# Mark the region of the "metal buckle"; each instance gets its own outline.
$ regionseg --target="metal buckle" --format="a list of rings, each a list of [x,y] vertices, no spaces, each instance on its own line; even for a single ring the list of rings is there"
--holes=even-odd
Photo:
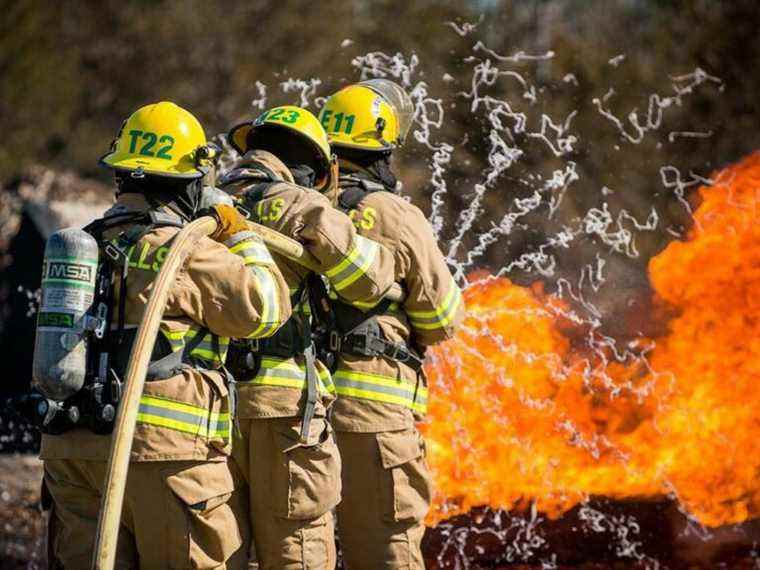
[[[401,362],[407,362],[410,358],[410,352],[405,346],[401,345],[396,345],[394,348],[394,358]]]
[[[104,303],[99,303],[97,310],[97,316],[98,322],[96,327],[93,332],[94,332],[96,338],[103,339],[105,335],[105,329],[107,324],[108,306]]]
[[[117,247],[111,243],[107,243],[104,248],[104,252],[114,261],[119,261],[124,253]]]
[[[235,204],[235,208],[241,215],[245,217],[246,221],[251,219],[251,211],[244,207],[240,202],[236,202]]]
[[[331,351],[337,352],[340,350],[341,342],[340,334],[336,331],[331,331],[329,338],[329,347]]]

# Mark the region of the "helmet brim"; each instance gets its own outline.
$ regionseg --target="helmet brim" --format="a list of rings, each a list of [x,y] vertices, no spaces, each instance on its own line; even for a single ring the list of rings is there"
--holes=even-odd
[[[279,159],[287,164],[286,156],[283,156],[284,152],[279,152],[266,144],[256,145],[249,144],[249,140],[252,134],[255,136],[260,135],[265,142],[267,132],[286,133],[290,140],[297,140],[299,145],[308,150],[313,160],[314,165],[319,169],[315,170],[319,184],[314,189],[320,189],[326,185],[330,177],[330,162],[325,159],[322,148],[312,140],[296,129],[286,125],[267,123],[255,126],[250,123],[233,128],[230,132],[230,144],[242,154],[255,149],[271,152]]]
[[[194,179],[204,176],[204,172],[197,167],[188,165],[184,166],[180,164],[173,166],[168,169],[162,167],[163,165],[148,158],[133,158],[119,157],[119,152],[114,152],[104,155],[99,161],[99,165],[116,170],[130,172],[134,172],[140,169],[147,174],[173,178]]]
[[[343,140],[337,140],[330,138],[330,144],[331,148],[336,149],[344,148],[364,151],[372,153],[383,153],[390,152],[396,149],[398,147],[393,144],[384,144],[375,138],[368,137],[365,142],[350,142]]]
[[[252,122],[248,121],[235,126],[228,132],[227,139],[230,145],[241,155],[245,154],[249,150],[247,147],[247,138],[252,126]]]

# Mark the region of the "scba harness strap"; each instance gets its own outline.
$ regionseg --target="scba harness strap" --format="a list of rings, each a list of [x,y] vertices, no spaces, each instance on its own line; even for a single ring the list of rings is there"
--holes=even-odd
[[[289,320],[271,337],[259,340],[237,340],[232,343],[228,363],[233,375],[238,378],[254,378],[254,383],[260,385],[283,386],[282,382],[276,378],[270,380],[267,374],[260,374],[269,361],[277,362],[281,359],[290,359],[302,355],[304,359],[304,385],[306,395],[300,435],[302,442],[308,443],[311,422],[314,416],[319,396],[319,385],[320,379],[316,364],[316,348],[313,342],[310,320],[310,314],[301,314],[294,311]],[[273,180],[276,174],[262,165],[238,172],[232,171],[220,179],[221,185],[253,180],[262,180],[247,189],[244,196],[242,207],[248,214],[256,210],[256,205],[264,199],[268,190],[283,181]],[[291,297],[292,307],[307,306],[306,286],[303,282]]]
[[[338,198],[338,204],[341,210],[346,213],[355,208],[371,193],[383,191],[389,191],[383,184],[357,176],[343,176],[340,181],[349,183],[350,185],[343,188]]]
[[[398,362],[402,362],[420,373],[424,360],[404,342],[390,341],[384,336],[377,317],[387,313],[392,304],[390,300],[384,299],[376,306],[366,312],[331,298],[323,281],[319,276],[312,276],[309,280],[309,293],[317,318],[316,335],[320,340],[317,344],[321,347],[320,358],[327,362],[331,370],[335,371],[337,364],[336,355],[340,353],[359,356],[385,357]]]
[[[377,317],[388,313],[393,303],[385,298],[377,305],[367,311],[362,311],[336,299],[330,299],[324,284],[320,281],[312,283],[312,295],[317,299],[322,298],[327,299],[327,304],[333,311],[323,313],[322,318],[330,322],[328,344],[329,350],[334,353],[344,352],[351,355],[377,357],[379,356],[407,364],[419,374],[425,361],[404,342],[394,342],[386,339],[379,324]],[[383,184],[366,178],[360,175],[347,175],[340,178],[345,185],[337,200],[341,210],[347,213],[358,207],[365,198],[375,192],[390,192]]]
[[[63,402],[49,401],[47,412],[39,424],[42,431],[51,434],[59,434],[78,426],[85,427],[98,434],[107,434],[111,432],[122,390],[122,380],[135,330],[125,328],[125,308],[126,294],[120,294],[118,307],[114,307],[116,274],[118,273],[119,291],[125,292],[127,276],[129,269],[129,249],[145,235],[157,227],[172,226],[181,227],[175,216],[154,210],[137,212],[117,212],[94,221],[82,229],[94,237],[102,253],[98,265],[95,295],[87,318],[91,324],[85,331],[90,338],[84,387],[77,393]],[[149,372],[159,376],[168,371],[167,364],[174,368],[174,363],[164,359],[163,355],[152,359]],[[128,224],[129,228],[108,240],[103,236],[106,232]],[[161,350],[158,342],[154,355]],[[116,318],[116,327],[111,326]]]

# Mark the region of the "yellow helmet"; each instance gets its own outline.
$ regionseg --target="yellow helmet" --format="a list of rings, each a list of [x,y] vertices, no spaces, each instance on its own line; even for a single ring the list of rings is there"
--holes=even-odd
[[[409,130],[414,113],[414,106],[408,94],[395,82],[381,78],[363,81],[343,88],[328,98],[319,114],[320,122],[327,132],[332,145],[371,151],[387,151],[402,145]]]
[[[165,101],[144,106],[133,113],[123,124],[108,153],[101,158],[101,163],[117,170],[135,172],[180,178],[199,178],[208,171],[208,161],[215,153],[207,144],[205,133],[197,119],[189,112],[173,103]]]
[[[316,117],[309,111],[300,107],[287,105],[272,108],[264,112],[254,120],[237,125],[228,132],[228,140],[235,150],[242,155],[253,149],[269,151],[289,166],[298,163],[308,164],[314,168],[317,181],[314,187],[321,190],[330,184],[332,155],[327,135]],[[299,145],[293,141],[301,141],[305,144]]]

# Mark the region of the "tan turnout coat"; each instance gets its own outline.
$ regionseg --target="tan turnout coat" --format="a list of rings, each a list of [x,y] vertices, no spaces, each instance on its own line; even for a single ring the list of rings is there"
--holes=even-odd
[[[346,215],[334,209],[328,198],[319,192],[295,185],[291,173],[281,161],[269,152],[251,151],[241,158],[220,181],[220,187],[250,207],[252,220],[269,227],[299,242],[317,260],[319,272],[325,275],[334,289],[346,300],[364,302],[377,302],[394,281],[394,257],[386,247],[363,237]],[[293,417],[301,415],[306,397],[303,357],[287,359],[264,358],[258,372],[251,378],[238,378],[240,398],[238,410],[241,418]],[[272,254],[293,295],[299,290],[310,271],[285,257]],[[324,416],[326,408],[334,398],[329,372],[318,362],[322,397],[316,411],[316,416]],[[254,202],[245,200],[245,194],[263,183],[270,183],[260,198]],[[307,307],[299,306],[294,311],[307,311]]]
[[[377,317],[386,339],[425,347],[452,337],[464,317],[464,306],[460,289],[452,277],[429,224],[420,209],[398,195],[384,191],[369,193],[349,214],[359,234],[384,245],[393,253],[395,270],[394,279],[403,286],[407,298],[400,304],[392,304],[388,313]],[[405,364],[383,357],[372,357],[341,354],[333,378],[338,396],[331,418],[335,430],[354,432],[380,432],[408,428],[425,415],[428,397],[425,379]],[[341,173],[341,188],[358,184],[354,173]]]
[[[182,460],[224,460],[230,451],[231,414],[228,388],[222,374],[216,370],[224,359],[228,337],[264,337],[272,334],[290,317],[291,311],[287,285],[264,245],[255,235],[240,233],[230,239],[229,248],[206,237],[199,238],[184,263],[170,292],[159,331],[174,350],[186,350],[197,334],[205,335],[190,354],[204,362],[204,369],[188,366],[171,378],[145,382],[131,456],[131,461]],[[176,227],[160,227],[149,232],[129,249],[129,268],[126,296],[126,326],[137,327],[142,319],[155,279],[174,237],[180,230]],[[76,429],[57,436],[43,435],[41,459],[107,460],[111,436],[96,435],[84,429]],[[120,195],[111,212],[148,209],[148,204],[143,197],[135,194]],[[113,236],[128,227],[113,230]]]

